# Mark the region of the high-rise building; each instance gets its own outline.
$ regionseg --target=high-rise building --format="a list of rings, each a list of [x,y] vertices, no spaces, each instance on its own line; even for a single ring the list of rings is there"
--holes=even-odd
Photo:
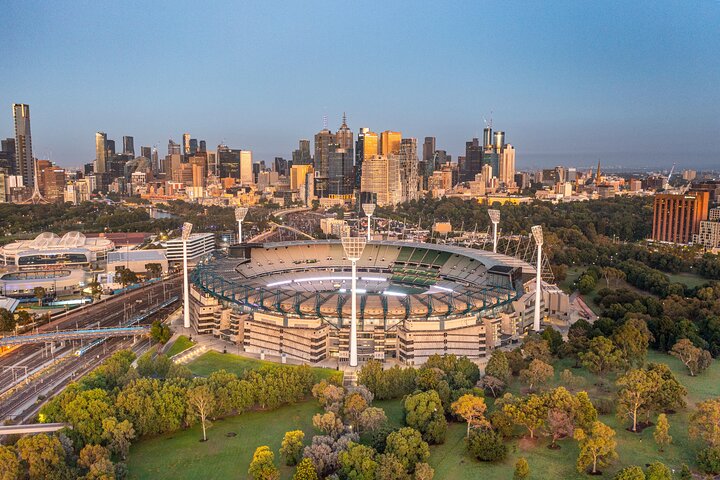
[[[310,151],[310,141],[306,139],[300,139],[299,142],[299,147],[297,150],[293,151],[292,158],[293,165],[305,165],[312,164],[313,160]]]
[[[348,151],[352,154],[353,148],[353,133],[347,125],[346,120],[346,116],[347,115],[343,114],[342,125],[338,130],[336,134],[336,143],[340,149],[344,149]]]
[[[168,142],[168,155],[178,154],[182,154],[182,146],[178,144],[171,139]]]
[[[355,183],[354,188],[360,190],[361,186],[362,170],[363,161],[367,158],[378,154],[378,135],[375,133],[370,131],[369,128],[362,127],[359,132],[355,146]]]
[[[493,142],[493,137],[492,128],[488,126],[484,128],[483,133],[483,147],[488,148],[492,146]]]
[[[335,136],[329,129],[323,129],[314,136],[314,157],[315,169],[320,177],[327,178],[329,167],[329,162],[328,164],[330,149],[330,145],[336,144]]]
[[[503,149],[500,157],[499,164],[498,180],[503,184],[507,186],[514,185],[515,167],[515,150],[512,145],[506,144]]]
[[[480,173],[483,163],[483,155],[485,148],[480,143],[478,138],[474,138],[470,141],[466,142],[465,159],[462,165],[460,165],[460,173],[462,181],[469,181],[474,179],[476,174]]]
[[[377,205],[381,206],[394,205],[401,201],[400,175],[399,163],[397,155],[376,155],[368,157],[366,156],[363,161],[361,184],[361,195],[368,197],[375,198]]]
[[[107,169],[107,157],[108,151],[107,134],[103,132],[96,132],[96,156],[94,168],[95,173],[102,174],[106,173]]]
[[[134,138],[131,136],[123,136],[123,154],[130,155],[134,157],[135,155],[134,142]],[[151,157],[145,157],[149,159]]]
[[[198,151],[202,153],[207,151],[206,141],[204,140],[200,140],[199,144]]]
[[[241,183],[246,184],[251,184],[255,183],[254,180],[253,169],[252,152],[249,150],[240,150],[239,156],[240,168],[240,179]]]
[[[281,157],[274,157],[273,170],[283,176],[289,176],[289,162],[285,159]]]
[[[147,146],[141,146],[140,149],[140,156],[144,157],[148,159],[152,159],[152,148]]]
[[[354,178],[353,171],[353,150],[342,148],[332,148],[330,154],[329,162],[328,195],[348,196],[352,195],[353,191]]]
[[[386,155],[395,154],[399,153],[402,136],[401,132],[387,131],[382,131],[380,138],[380,150],[379,155]]]
[[[115,141],[111,139],[107,139],[106,144],[107,146],[107,150],[106,161],[110,159],[115,155],[116,155],[116,148]]]
[[[700,222],[708,219],[709,205],[709,193],[705,191],[691,191],[686,194],[658,194],[654,197],[653,220],[652,239],[656,241],[684,244],[691,242],[694,235],[699,233]]]
[[[190,145],[191,137],[190,133],[184,133],[183,136],[183,152],[185,155],[189,155],[191,146]]]
[[[54,165],[49,160],[37,160],[38,187],[41,193],[46,200],[50,202],[59,202],[64,200],[65,180],[65,170]]]
[[[32,150],[32,142],[30,124],[30,118],[29,105],[25,104],[13,104],[13,109],[15,133],[15,172],[22,177],[25,186],[32,187],[34,184],[35,175],[34,160]]]
[[[418,172],[417,139],[413,138],[403,138],[401,141],[400,150],[397,155],[398,157],[400,176],[401,202],[416,200],[418,199],[418,185],[419,187]]]
[[[198,143],[197,139],[192,138],[190,139],[189,148],[189,155],[195,155],[198,151]]]
[[[0,156],[0,173],[4,173],[7,175],[13,175],[15,172],[15,138],[8,138],[1,141]]]
[[[423,145],[423,154],[422,159],[426,164],[433,161],[436,148],[436,137],[425,137]]]

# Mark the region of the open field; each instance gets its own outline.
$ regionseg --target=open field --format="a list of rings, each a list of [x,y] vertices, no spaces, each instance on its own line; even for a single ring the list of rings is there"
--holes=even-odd
[[[168,350],[166,354],[169,357],[176,355],[190,348],[197,343],[192,341],[185,335],[180,335],[174,342]]]
[[[269,361],[261,360],[235,355],[228,353],[222,353],[215,351],[208,351],[186,365],[197,376],[207,376],[214,371],[222,369],[240,376],[246,371],[278,366],[278,363]],[[318,379],[329,379],[333,378],[339,381],[342,379],[342,372],[325,368],[313,367],[312,370],[316,375]]]
[[[681,283],[685,285],[690,288],[694,288],[702,285],[711,281],[700,276],[696,275],[692,273],[679,273],[677,274],[666,274],[670,281],[673,282]]]
[[[268,444],[276,453],[276,464],[280,464],[277,451],[285,431],[300,428],[306,432],[306,442],[312,434],[311,416],[320,409],[313,400],[269,412],[253,412],[217,422],[209,431],[210,440],[206,443],[197,442],[201,434],[198,426],[188,430],[141,441],[132,448],[129,463],[132,479],[244,478],[254,449],[258,446]],[[523,455],[528,460],[532,479],[581,479],[589,477],[577,472],[575,467],[578,451],[576,442],[568,439],[560,441],[561,450],[548,450],[549,439],[544,438],[531,442],[526,439],[514,439],[508,443],[510,453],[504,462],[497,464],[480,463],[466,453],[464,442],[465,424],[454,423],[449,426],[447,438],[444,444],[431,447],[430,463],[436,470],[436,480],[458,480],[472,478],[503,480],[511,478],[516,460]],[[637,435],[626,430],[627,422],[621,422],[612,414],[601,416],[601,420],[617,431],[619,460],[607,469],[601,478],[609,478],[622,467],[635,464],[643,466],[653,461],[661,461],[677,471],[684,462],[693,467],[697,444],[688,438],[687,427],[690,409],[668,416],[673,443],[660,454],[652,436],[652,427]],[[688,376],[682,364],[675,357],[650,351],[647,361],[668,364],[688,392],[688,404],[691,409],[697,402],[720,395],[720,363],[716,362],[697,378]],[[600,397],[613,398],[615,377],[611,376],[603,383],[611,387],[599,387],[597,377],[582,369],[573,369],[571,360],[561,360],[555,363],[556,376],[550,386],[559,386],[559,375],[566,367],[585,381],[579,389],[587,390],[593,400]],[[195,373],[211,371],[213,365],[236,370],[257,367],[253,360],[222,354],[217,354],[190,365]],[[384,408],[392,425],[398,427],[404,425],[401,400],[375,401],[376,406]],[[509,390],[516,394],[524,390],[519,381],[513,381]],[[293,469],[282,467],[282,478],[291,478]],[[225,438],[227,432],[237,432],[237,437]],[[491,397],[487,404],[493,405]]]
[[[201,427],[197,425],[190,429],[156,437],[142,441],[132,447],[129,458],[130,479],[159,479],[188,480],[205,479],[209,480],[242,479],[247,478],[247,471],[255,448],[262,445],[269,445],[276,454],[276,465],[281,465],[278,452],[284,433],[289,430],[302,429],[306,434],[306,441],[312,436],[312,416],[320,410],[316,402],[308,401],[299,404],[287,406],[270,412],[248,412],[238,416],[216,421],[208,431],[208,442],[201,442],[202,434]],[[281,467],[281,478],[286,479],[292,478],[293,467]],[[225,436],[231,433],[236,433],[234,437]]]

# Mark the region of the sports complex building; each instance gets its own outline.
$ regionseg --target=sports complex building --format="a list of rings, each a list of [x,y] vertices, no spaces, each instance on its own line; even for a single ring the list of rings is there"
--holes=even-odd
[[[358,357],[360,361],[394,359],[406,364],[422,364],[433,354],[453,354],[481,358],[489,354],[492,349],[517,339],[531,328],[533,323],[535,267],[520,259],[497,253],[455,246],[377,240],[368,242],[357,264]],[[191,324],[198,334],[212,334],[236,342],[248,352],[290,356],[313,364],[335,358],[344,363],[348,359],[351,310],[351,265],[339,240],[309,240],[275,243],[233,245],[227,254],[199,264],[191,274]],[[542,292],[544,316],[562,313],[568,298],[557,289]]]

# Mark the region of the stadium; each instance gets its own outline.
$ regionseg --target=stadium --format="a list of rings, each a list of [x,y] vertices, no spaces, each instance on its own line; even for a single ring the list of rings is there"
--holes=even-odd
[[[532,306],[527,304],[536,269],[529,263],[511,256],[458,246],[412,243],[388,240],[369,241],[357,263],[358,356],[360,361],[394,359],[408,365],[423,364],[430,355],[447,353],[479,358],[489,355],[490,350],[518,338],[532,326]],[[339,240],[310,240],[273,243],[233,245],[227,254],[202,262],[191,274],[191,323],[198,334],[209,333],[236,342],[249,352],[292,357],[310,363],[348,360],[351,307],[351,265]]]

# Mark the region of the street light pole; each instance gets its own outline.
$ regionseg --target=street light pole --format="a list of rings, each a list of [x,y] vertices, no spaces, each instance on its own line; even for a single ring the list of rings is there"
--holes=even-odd
[[[376,205],[372,203],[363,203],[362,206],[364,212],[368,218],[367,231],[367,241],[371,241],[371,218],[375,210]]]
[[[536,285],[534,319],[533,328],[535,332],[540,332],[540,314],[541,292],[542,255],[543,235],[542,226],[537,225],[530,228],[537,245]]]
[[[183,304],[184,326],[186,328],[190,328],[189,301],[189,289],[188,268],[187,247],[187,243],[190,237],[192,231],[193,225],[192,223],[184,222],[182,229],[183,261],[183,283],[184,291]]]
[[[497,245],[498,237],[497,239],[498,230],[498,226],[500,219],[500,211],[495,209],[487,210],[493,225],[493,253],[497,253]]]
[[[351,367],[358,367],[357,341],[357,309],[356,294],[357,272],[356,265],[361,256],[367,242],[364,237],[342,237],[341,241],[347,258],[351,261],[351,323],[349,345],[350,343],[349,362]]]
[[[242,244],[242,223],[248,212],[248,207],[235,207],[235,217],[238,223],[238,244]]]

